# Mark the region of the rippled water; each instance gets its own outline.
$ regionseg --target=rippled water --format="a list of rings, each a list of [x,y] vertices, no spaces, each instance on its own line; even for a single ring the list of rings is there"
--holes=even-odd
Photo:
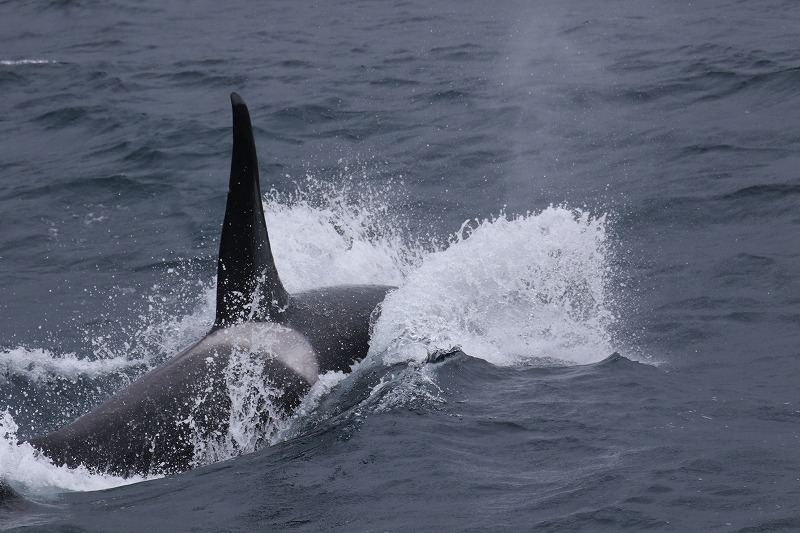
[[[23,496],[0,509],[0,527],[48,530],[318,530],[789,531],[800,529],[799,275],[800,63],[797,41],[800,13],[793,2],[605,3],[446,2],[140,3],[121,1],[0,2],[0,393],[6,413],[0,421],[0,478]],[[350,374],[324,375],[294,417],[261,450],[179,475],[121,486],[122,480],[54,467],[15,441],[61,426],[205,333],[213,320],[214,271],[229,168],[230,90],[246,98],[253,117],[271,238],[281,276],[291,291],[342,283],[388,283],[400,286],[384,303],[368,358]]]

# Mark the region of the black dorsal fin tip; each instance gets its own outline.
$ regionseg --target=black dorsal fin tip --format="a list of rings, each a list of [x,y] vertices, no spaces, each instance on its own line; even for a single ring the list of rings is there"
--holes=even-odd
[[[218,263],[217,298],[215,326],[226,326],[247,321],[280,321],[282,311],[287,307],[288,296],[280,280],[272,254],[261,199],[257,157],[249,112],[243,99],[235,91],[231,96],[233,119],[233,140],[230,181]]]

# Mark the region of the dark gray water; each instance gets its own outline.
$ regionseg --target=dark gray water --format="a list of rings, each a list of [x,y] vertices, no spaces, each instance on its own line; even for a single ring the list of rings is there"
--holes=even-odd
[[[639,2],[226,2],[61,1],[0,2],[0,398],[8,412],[1,421],[0,478],[25,497],[0,511],[0,526],[34,531],[249,530],[348,531],[793,531],[800,530],[800,257],[797,252],[800,203],[800,11],[794,2],[686,2],[647,6]],[[214,270],[229,168],[230,128],[229,92],[236,90],[249,102],[255,128],[270,228],[280,272],[290,291],[337,283],[393,283],[401,287],[385,304],[368,361],[350,375],[328,377],[271,447],[172,477],[96,491],[122,481],[54,467],[15,441],[62,425],[204,333],[213,319]],[[429,363],[428,354],[459,347],[460,353]]]

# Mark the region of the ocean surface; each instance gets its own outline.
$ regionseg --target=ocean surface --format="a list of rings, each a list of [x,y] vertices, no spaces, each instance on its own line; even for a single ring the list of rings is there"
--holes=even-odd
[[[271,2],[32,0],[0,2],[0,479],[19,495],[0,506],[0,529],[19,531],[799,531],[800,524],[800,6],[794,1],[575,2],[364,0]],[[271,428],[270,445],[239,456],[231,449],[180,475],[125,479],[54,465],[22,441],[62,426],[205,334],[213,321],[216,260],[230,165],[230,91],[241,93],[252,113],[268,225],[279,272],[290,292],[351,282],[397,285],[381,307],[368,356],[348,374],[323,375],[294,417]]]

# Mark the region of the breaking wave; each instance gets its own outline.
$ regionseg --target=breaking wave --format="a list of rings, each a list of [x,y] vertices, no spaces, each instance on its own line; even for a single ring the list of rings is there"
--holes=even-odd
[[[411,273],[401,287],[386,298],[372,338],[371,353],[382,357],[385,363],[426,360],[438,354],[458,350],[498,365],[525,364],[586,364],[600,361],[613,351],[610,330],[615,318],[609,304],[608,288],[611,274],[607,261],[608,247],[604,217],[593,217],[587,212],[551,206],[539,214],[514,217],[504,216],[465,224],[447,249],[427,255],[422,266]]]

